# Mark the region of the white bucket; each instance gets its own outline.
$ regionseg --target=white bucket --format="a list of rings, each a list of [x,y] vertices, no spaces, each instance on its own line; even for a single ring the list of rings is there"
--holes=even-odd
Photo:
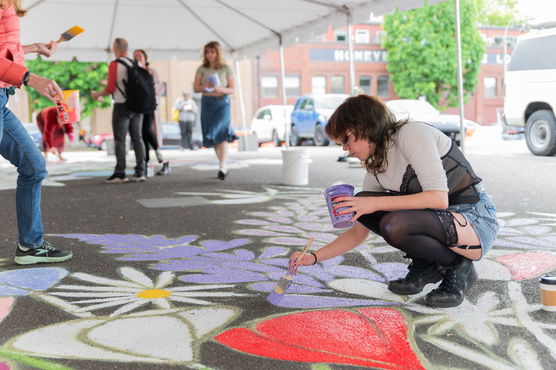
[[[282,180],[285,185],[308,185],[308,164],[309,160],[308,153],[303,149],[295,149],[291,148],[282,150],[282,158],[283,162],[282,169]]]

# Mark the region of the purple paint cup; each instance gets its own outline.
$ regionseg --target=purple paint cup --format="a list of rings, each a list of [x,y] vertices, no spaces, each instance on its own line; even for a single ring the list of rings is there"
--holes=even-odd
[[[335,209],[332,207],[336,204],[335,199],[341,196],[354,196],[354,187],[345,183],[340,185],[332,186],[324,191],[324,195],[326,200],[332,224],[334,228],[345,228],[349,227],[353,225],[350,221],[353,216],[353,213],[345,214],[339,214],[337,213],[345,209],[345,207]]]

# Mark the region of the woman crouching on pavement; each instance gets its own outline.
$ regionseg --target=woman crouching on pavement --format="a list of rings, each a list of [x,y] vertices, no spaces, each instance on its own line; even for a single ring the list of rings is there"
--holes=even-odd
[[[347,99],[332,115],[326,127],[326,133],[332,139],[340,143],[349,155],[362,161],[367,171],[364,177],[362,191],[354,197],[344,196],[335,199],[337,208],[347,207],[338,214],[353,214],[352,222],[358,222],[333,241],[311,254],[305,255],[298,265],[309,265],[338,256],[351,250],[362,243],[371,231],[381,236],[390,245],[404,252],[412,261],[408,267],[409,271],[405,277],[388,283],[388,289],[396,294],[409,295],[421,292],[427,284],[441,282],[438,287],[426,295],[425,304],[436,307],[452,307],[460,305],[468,288],[476,277],[473,261],[482,258],[492,246],[498,231],[498,226],[495,207],[468,161],[458,147],[443,133],[426,123],[403,120],[398,121],[383,102],[374,97],[360,95]],[[292,264],[299,255],[297,251],[291,258]]]

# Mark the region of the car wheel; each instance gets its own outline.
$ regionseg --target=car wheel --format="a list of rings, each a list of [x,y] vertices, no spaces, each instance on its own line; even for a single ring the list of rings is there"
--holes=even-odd
[[[274,130],[272,133],[272,140],[273,144],[277,147],[280,147],[281,143],[281,142],[276,131]]]
[[[300,146],[301,144],[301,139],[298,135],[297,131],[294,125],[291,126],[290,135],[290,145],[293,146]]]
[[[548,110],[537,110],[528,119],[526,125],[525,133],[527,145],[532,154],[539,156],[551,156],[556,154],[556,120],[553,112]]]
[[[313,141],[316,146],[325,146],[329,145],[329,141],[326,136],[321,125],[317,124],[315,127],[314,137]]]
[[[107,150],[107,145],[106,140],[104,140],[99,147],[99,150]]]

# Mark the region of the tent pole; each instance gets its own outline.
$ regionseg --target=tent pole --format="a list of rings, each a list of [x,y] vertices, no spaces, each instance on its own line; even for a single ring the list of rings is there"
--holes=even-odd
[[[464,107],[463,86],[462,63],[461,36],[460,25],[460,11],[459,0],[454,0],[455,8],[456,37],[457,61],[457,71],[458,93],[459,106],[460,124],[460,146],[461,150],[465,153],[465,148],[464,143],[466,135],[464,125]]]
[[[236,72],[237,78],[237,89],[240,107],[241,116],[242,120],[242,130],[244,139],[243,142],[243,148],[238,148],[240,149],[247,150],[247,137],[246,118],[244,103],[243,97],[242,86],[241,76],[239,63],[237,57],[238,56],[234,56],[234,64]]]
[[[284,128],[285,129],[284,133],[284,137],[285,143],[288,149],[290,144],[289,141],[289,133],[287,115],[286,106],[287,108],[287,101],[285,83],[285,72],[284,53],[282,40],[282,36],[278,34],[279,42],[280,69],[280,75],[282,95],[283,108]]]
[[[350,8],[346,13],[347,15],[348,44],[349,52],[349,66],[350,88],[350,95],[354,95],[355,91],[355,79],[354,56],[354,50],[353,29],[352,25],[353,21],[353,16]]]
[[[106,50],[107,54],[107,60],[108,58],[109,60],[112,47],[113,37],[115,24],[117,13],[119,2],[119,0],[116,0],[114,5],[114,9],[112,17],[111,25],[109,34],[108,45]]]

